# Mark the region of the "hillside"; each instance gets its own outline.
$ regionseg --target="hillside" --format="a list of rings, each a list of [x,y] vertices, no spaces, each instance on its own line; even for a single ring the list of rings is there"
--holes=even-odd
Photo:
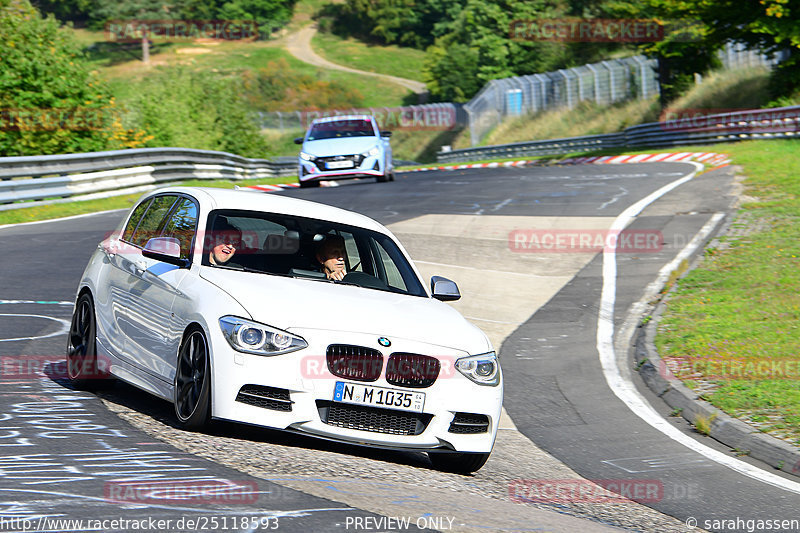
[[[481,144],[486,145],[618,132],[627,127],[641,123],[659,121],[661,113],[657,98],[647,100],[634,100],[610,106],[600,106],[590,102],[582,102],[573,109],[559,109],[508,120],[498,126],[485,137]],[[768,106],[769,96],[767,92],[768,70],[761,68],[716,71],[706,76],[700,84],[694,86],[669,106],[669,112],[687,111],[706,114],[741,109],[752,109]],[[453,143],[453,149],[470,148],[469,131],[463,131]]]

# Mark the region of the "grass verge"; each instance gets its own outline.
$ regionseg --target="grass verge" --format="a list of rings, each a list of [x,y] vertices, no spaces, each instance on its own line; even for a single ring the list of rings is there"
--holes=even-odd
[[[800,311],[800,184],[796,179],[795,162],[800,154],[800,145],[795,141],[752,141],[724,146],[735,162],[744,168],[747,197],[729,233],[716,248],[707,249],[701,265],[680,281],[668,304],[659,326],[656,344],[660,354],[680,378],[718,408],[753,425],[762,431],[800,445]]]
[[[422,68],[425,55],[424,51],[406,47],[370,45],[352,38],[343,39],[331,33],[317,32],[312,39],[312,46],[316,52],[329,61],[360,70],[401,77],[418,81],[423,81]]]

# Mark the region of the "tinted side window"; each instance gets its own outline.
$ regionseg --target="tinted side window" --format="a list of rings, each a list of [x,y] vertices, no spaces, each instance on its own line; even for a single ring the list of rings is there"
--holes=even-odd
[[[130,242],[135,245],[143,248],[149,239],[160,236],[162,230],[164,226],[166,216],[177,199],[177,196],[160,196],[155,198],[142,218]]]
[[[137,206],[132,213],[130,218],[124,229],[122,240],[129,242],[131,241],[133,234],[147,208],[153,199],[147,199]]]
[[[178,203],[163,230],[162,236],[167,237],[175,237],[180,241],[181,259],[190,259],[192,244],[197,223],[197,206],[191,199],[183,198]]]

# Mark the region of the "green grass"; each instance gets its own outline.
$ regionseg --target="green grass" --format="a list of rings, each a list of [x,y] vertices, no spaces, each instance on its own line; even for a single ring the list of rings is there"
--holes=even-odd
[[[364,107],[399,106],[412,93],[408,90],[391,82],[345,72],[322,69],[299,61],[281,47],[279,41],[237,41],[201,42],[178,40],[170,42],[156,40],[151,51],[151,64],[146,65],[140,61],[140,49],[135,45],[122,48],[112,44],[104,44],[105,36],[103,32],[92,32],[85,30],[75,30],[87,48],[94,44],[95,48],[89,50],[90,65],[111,87],[114,94],[123,103],[137,93],[139,82],[155,68],[170,68],[181,66],[206,72],[235,74],[245,70],[273,68],[309,76],[318,81],[334,81],[345,85],[353,96],[350,105]]]
[[[129,209],[143,193],[128,194],[102,199],[88,200],[46,205],[39,205],[31,207],[0,211],[0,225],[12,224],[54,219],[65,217],[118,209]],[[297,180],[293,176],[288,177],[233,181],[227,180],[190,180],[179,182],[180,186],[191,186],[232,188],[236,185],[255,185],[285,183],[290,183]]]
[[[487,145],[619,132],[628,127],[645,122],[654,122],[660,119],[661,112],[657,99],[624,102],[609,106],[600,106],[588,101],[581,102],[574,109],[557,109],[507,120],[488,133],[480,144]],[[694,113],[710,114],[739,109],[753,109],[766,106],[770,98],[767,91],[768,71],[762,68],[752,68],[715,72],[705,77],[702,83],[694,86],[683,96],[670,104],[669,109],[675,111],[690,110]],[[471,144],[468,129],[454,141],[454,149],[469,148]]]
[[[317,32],[312,40],[312,46],[319,55],[332,62],[360,70],[390,75],[419,81],[423,81],[422,69],[425,52],[407,47],[371,45],[351,38],[344,39],[330,33]]]
[[[600,106],[588,101],[581,102],[573,109],[562,108],[548,111],[532,116],[524,116],[506,121],[499,125],[484,138],[479,145],[493,145],[544,139],[554,139],[585,135],[592,135],[618,132],[628,127],[645,122],[650,122],[658,120],[659,109],[657,99],[628,101],[612,106]],[[467,128],[455,141],[453,149],[461,149],[471,147],[469,130]]]
[[[708,251],[701,266],[683,278],[670,299],[660,324],[656,344],[662,357],[693,361],[695,369],[703,374],[701,381],[713,383],[717,388],[705,395],[711,403],[730,414],[761,423],[760,429],[789,439],[800,445],[800,390],[796,370],[800,362],[800,185],[796,177],[795,162],[800,155],[800,145],[795,141],[751,141],[724,146],[724,151],[744,168],[746,193],[752,200],[744,204],[733,227],[733,235],[724,239],[720,246]],[[765,374],[758,370],[761,362],[777,365]],[[694,377],[688,385],[698,385],[698,377]]]

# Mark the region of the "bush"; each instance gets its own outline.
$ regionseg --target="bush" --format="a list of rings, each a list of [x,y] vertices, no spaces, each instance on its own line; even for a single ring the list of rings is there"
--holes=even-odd
[[[135,98],[130,103],[130,112],[126,118],[129,125],[144,129],[152,136],[146,145],[154,147],[176,146],[189,148],[226,151],[249,157],[263,157],[266,145],[242,95],[243,85],[240,79],[189,70],[185,68],[159,69],[142,81]]]
[[[106,87],[91,75],[80,47],[70,32],[60,29],[58,23],[53,17],[43,18],[27,0],[5,0],[0,5],[0,114],[0,156],[41,155],[59,153],[84,152],[138,146],[146,139],[143,133],[123,128],[119,119],[120,111]]]
[[[265,68],[241,73],[244,95],[252,109],[271,111],[294,109],[316,110],[321,109],[342,109],[363,106],[363,97],[360,92],[336,81],[319,80],[311,76],[293,71],[286,60],[270,61]]]

